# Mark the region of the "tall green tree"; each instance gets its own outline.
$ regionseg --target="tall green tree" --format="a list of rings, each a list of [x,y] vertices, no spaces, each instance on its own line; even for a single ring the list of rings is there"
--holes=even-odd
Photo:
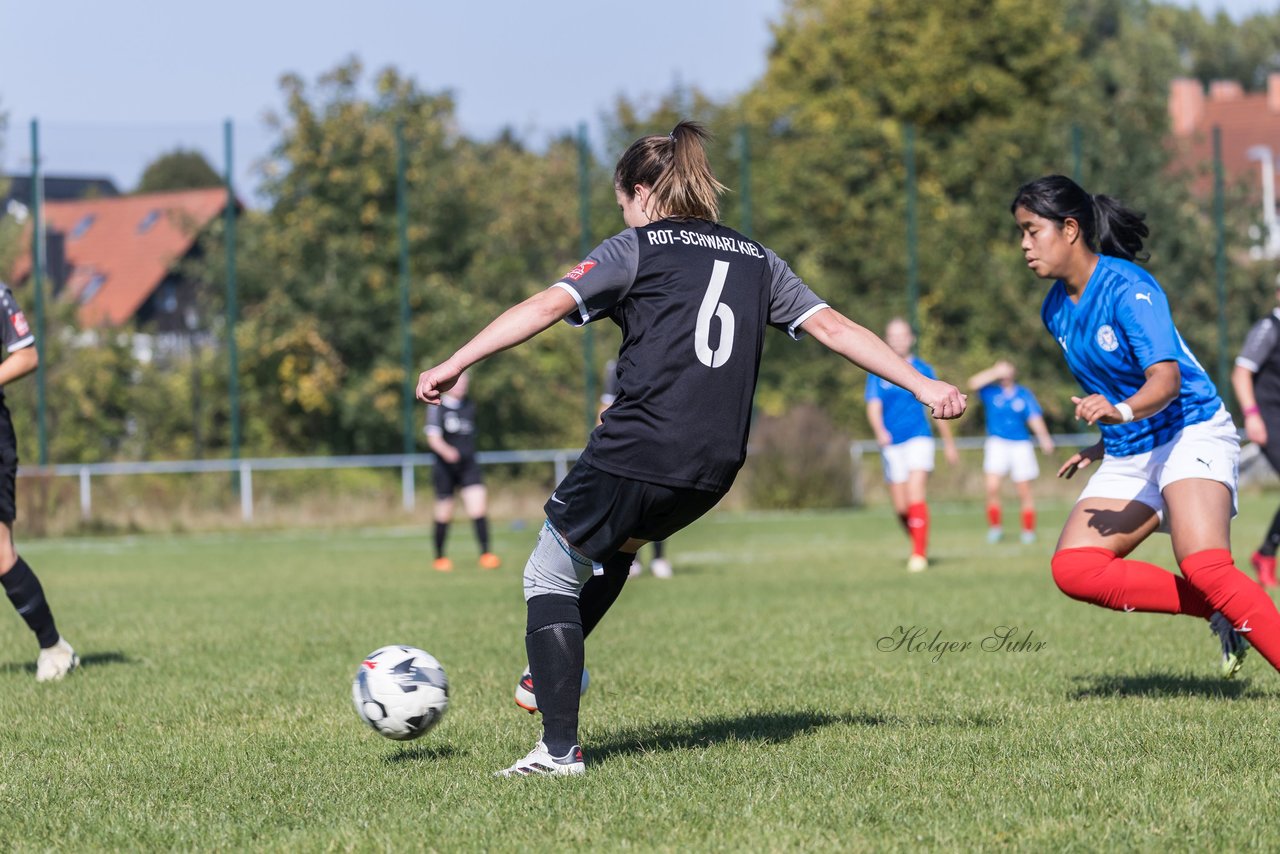
[[[221,186],[223,180],[199,151],[179,148],[158,157],[147,166],[139,182],[136,192],[145,193]]]

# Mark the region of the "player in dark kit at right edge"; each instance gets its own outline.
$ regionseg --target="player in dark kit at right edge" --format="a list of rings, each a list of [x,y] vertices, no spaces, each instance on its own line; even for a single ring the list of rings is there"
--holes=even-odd
[[[73,648],[59,635],[40,581],[25,560],[17,554],[13,540],[12,530],[16,515],[16,478],[18,463],[16,438],[10,414],[3,398],[3,387],[35,370],[39,360],[34,337],[9,288],[0,281],[0,343],[4,354],[0,366],[0,582],[13,606],[35,635],[40,647],[36,665],[36,679],[41,682],[58,680],[78,666],[79,660]]]
[[[1232,372],[1232,385],[1243,414],[1246,437],[1258,446],[1275,471],[1280,472],[1280,307],[1276,307],[1250,329]],[[1251,562],[1263,587],[1277,587],[1276,556],[1280,543],[1280,509],[1278,509],[1261,544],[1251,557]],[[1280,301],[1280,282],[1275,294]]]
[[[503,776],[582,774],[586,769],[577,736],[585,638],[619,594],[639,546],[667,538],[709,511],[728,490],[745,459],[751,409],[767,325],[799,338],[806,333],[853,363],[909,390],[940,419],[961,416],[966,398],[954,386],[922,376],[875,335],[827,306],[772,251],[717,222],[719,194],[725,189],[713,175],[705,153],[706,132],[694,122],[681,122],[670,134],[641,137],[621,156],[614,173],[615,196],[627,228],[598,246],[561,280],[503,313],[443,363],[421,374],[417,390],[418,399],[436,405],[468,366],[537,335],[562,319],[576,326],[607,317],[620,326],[623,338],[617,359],[618,393],[575,466],[554,490],[544,508],[548,517],[523,573],[527,615],[526,649],[537,706],[543,716],[543,737],[528,755],[498,773]]]

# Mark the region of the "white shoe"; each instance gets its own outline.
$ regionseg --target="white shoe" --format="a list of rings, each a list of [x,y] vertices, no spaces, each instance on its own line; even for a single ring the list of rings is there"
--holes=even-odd
[[[1037,534],[1033,531],[1023,530],[1020,536],[1021,543],[1027,545],[1035,543],[1037,539]]]
[[[527,666],[521,676],[514,693],[514,698],[517,705],[531,714],[538,713],[537,701],[530,670]],[[585,694],[589,688],[590,678],[586,667],[584,665],[580,686],[580,696]]]
[[[907,565],[907,571],[913,573],[917,573],[925,571],[928,567],[928,561],[926,556],[917,554],[913,554],[909,559]]]
[[[79,665],[79,658],[74,649],[64,639],[60,638],[54,646],[42,649],[39,654],[36,667],[36,678],[37,682],[43,682],[60,680]]]
[[[581,748],[576,745],[563,757],[555,757],[550,754],[541,740],[528,755],[507,768],[496,772],[494,776],[503,777],[513,777],[543,775],[562,776],[581,775],[585,773],[585,765]]]
[[[639,560],[633,560],[629,568],[629,577],[634,578],[639,577],[643,571],[643,567]]]
[[[989,528],[986,538],[987,544],[995,544],[1001,541],[1003,537],[1003,528],[994,526]]]
[[[666,579],[670,579],[673,575],[673,569],[671,563],[664,558],[656,558],[651,561],[650,569],[655,578]]]

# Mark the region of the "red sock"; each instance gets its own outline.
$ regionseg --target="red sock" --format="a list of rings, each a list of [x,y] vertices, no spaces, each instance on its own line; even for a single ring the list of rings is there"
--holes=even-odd
[[[929,516],[927,504],[923,502],[910,504],[907,512],[908,528],[912,541],[914,554],[923,556],[927,554],[927,547],[929,523]]]
[[[1193,554],[1181,561],[1181,568],[1188,581],[1203,593],[1213,609],[1222,612],[1232,624],[1273,667],[1280,669],[1280,615],[1271,599],[1260,586],[1235,567],[1229,549],[1210,549]]]
[[[997,528],[1001,526],[1002,516],[1002,512],[1001,505],[997,503],[989,503],[986,507],[987,518],[989,527]]]
[[[1036,527],[1036,513],[1034,509],[1022,509],[1022,527],[1024,531],[1030,532],[1034,532]]]
[[[1190,615],[1208,619],[1215,609],[1197,587],[1185,579],[1149,563],[1117,558],[1114,552],[1101,548],[1071,548],[1055,552],[1051,562],[1054,581],[1064,593],[1072,598],[1115,610]]]

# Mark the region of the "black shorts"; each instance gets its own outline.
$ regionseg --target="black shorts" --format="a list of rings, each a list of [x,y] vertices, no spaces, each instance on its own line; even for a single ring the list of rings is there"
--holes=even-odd
[[[556,488],[544,507],[549,521],[570,545],[591,560],[602,563],[614,555],[631,538],[653,541],[665,540],[702,516],[719,502],[724,493],[690,488],[669,487],[610,474],[579,460]]]
[[[451,498],[456,490],[463,487],[483,484],[481,468],[474,456],[464,456],[455,463],[447,463],[437,458],[433,466],[433,478],[436,496],[440,498]]]
[[[16,438],[8,409],[0,397],[0,522],[11,527],[16,517],[16,476],[18,461]]]

